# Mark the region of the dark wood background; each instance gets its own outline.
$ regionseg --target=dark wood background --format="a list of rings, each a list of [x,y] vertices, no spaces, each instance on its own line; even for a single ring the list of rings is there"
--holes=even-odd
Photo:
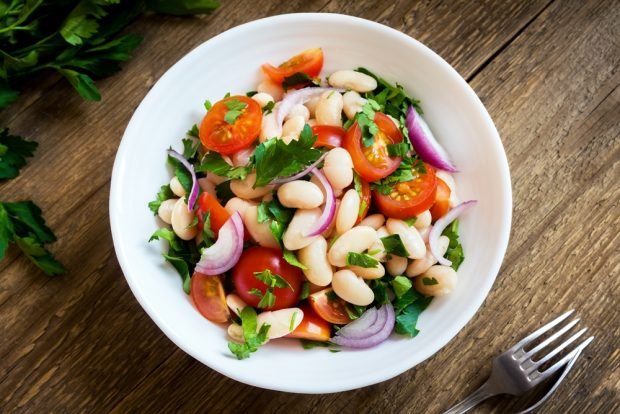
[[[222,0],[225,4],[210,16],[186,19],[152,16],[141,18],[130,28],[146,39],[121,73],[99,83],[104,97],[101,103],[85,103],[57,76],[42,77],[14,105],[0,114],[0,125],[10,125],[15,133],[37,140],[41,147],[19,178],[0,185],[3,201],[32,198],[43,208],[47,221],[60,238],[52,249],[69,270],[65,276],[50,278],[42,274],[13,248],[0,264],[0,412],[190,412],[439,413],[474,390],[490,371],[490,359],[551,316],[575,307],[595,339],[563,385],[540,413],[609,413],[620,410],[619,194],[620,76],[620,2],[612,0],[468,1],[357,1],[313,0],[240,2]],[[493,289],[475,318],[437,355],[402,375],[384,383],[349,392],[329,395],[296,395],[258,389],[235,382],[209,369],[177,349],[145,314],[130,292],[114,255],[108,220],[108,195],[113,160],[123,132],[133,112],[154,82],[179,58],[200,43],[229,28],[264,16],[301,11],[337,12],[359,16],[394,27],[426,43],[456,68],[478,93],[499,129],[510,163],[514,195],[514,220],[509,249]],[[511,413],[525,402],[499,396],[478,407],[475,412]]]

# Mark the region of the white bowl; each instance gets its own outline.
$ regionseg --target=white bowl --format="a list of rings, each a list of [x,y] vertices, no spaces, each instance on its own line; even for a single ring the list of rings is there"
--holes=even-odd
[[[115,160],[110,194],[110,217],[115,250],[128,284],[144,309],[167,336],[184,351],[213,369],[233,379],[262,388],[301,393],[324,393],[348,390],[384,381],[402,373],[430,357],[450,341],[472,317],[485,299],[499,270],[508,242],[511,219],[511,190],[507,160],[497,131],[489,115],[475,93],[451,66],[423,44],[402,33],[380,24],[344,15],[326,14],[291,14],[267,18],[242,25],[222,33],[194,49],[167,71],[146,96],[134,114],[125,132]],[[461,237],[466,257],[458,273],[460,283],[451,295],[434,300],[419,320],[420,335],[411,339],[394,334],[388,341],[372,349],[331,353],[323,348],[303,350],[296,339],[270,342],[246,360],[238,361],[228,351],[225,329],[205,319],[195,310],[182,289],[179,276],[161,257],[162,245],[146,242],[159,224],[147,208],[160,186],[169,180],[165,150],[170,146],[181,149],[180,139],[190,127],[202,118],[204,100],[218,101],[226,92],[241,93],[255,89],[262,76],[259,68],[263,62],[278,63],[303,50],[322,46],[325,58],[324,75],[338,69],[365,67],[392,82],[397,82],[421,102],[426,120],[461,171],[455,178],[461,200],[476,199],[480,202],[464,216],[461,223]]]

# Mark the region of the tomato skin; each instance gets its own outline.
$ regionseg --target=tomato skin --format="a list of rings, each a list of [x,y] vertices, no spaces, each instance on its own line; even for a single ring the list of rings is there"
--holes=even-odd
[[[359,211],[357,221],[356,219],[355,225],[358,225],[366,216],[369,210],[371,202],[371,191],[370,186],[365,180],[361,180],[361,192],[360,203],[364,203],[364,208]]]
[[[284,79],[299,72],[307,74],[311,78],[317,77],[321,72],[323,65],[323,54],[322,49],[318,48],[306,50],[299,54],[294,56],[285,62],[276,67],[270,64],[263,64],[261,67],[265,74],[276,84],[281,85]]]
[[[198,202],[199,207],[198,211],[199,229],[202,230],[203,224],[203,217],[208,211],[210,214],[211,230],[217,234],[221,228],[230,217],[230,215],[224,207],[219,202],[216,197],[204,191],[200,196]]]
[[[330,149],[341,147],[347,132],[344,128],[336,126],[326,125],[316,125],[312,127],[312,131],[313,135],[317,135],[317,139],[313,147],[318,148],[324,147]]]
[[[190,296],[194,305],[202,316],[213,322],[220,323],[227,323],[230,317],[230,313],[225,300],[225,294],[222,282],[220,276],[208,276],[198,272],[194,272],[191,281]]]
[[[199,136],[202,144],[205,148],[222,154],[229,155],[239,150],[247,147],[254,142],[260,133],[262,121],[262,111],[260,105],[254,100],[246,96],[239,95],[225,98],[215,103],[202,120],[199,130]],[[240,115],[233,124],[228,124],[224,118],[229,109],[226,102],[236,101],[234,100],[247,104]]]
[[[268,287],[267,285],[255,277],[254,272],[261,272],[267,270],[282,277],[287,280],[291,287],[281,288],[274,288],[273,292],[276,298],[274,306],[265,308],[265,310],[275,310],[287,308],[294,306],[298,302],[303,280],[303,276],[300,269],[291,265],[284,260],[282,256],[282,252],[276,249],[255,246],[244,251],[240,259],[232,271],[232,280],[238,295],[250,306],[257,307],[260,301],[260,298],[248,292],[252,289],[258,289],[264,294]]]
[[[334,324],[338,324],[342,325],[351,322],[351,320],[346,312],[345,308],[346,302],[338,297],[331,299],[327,295],[334,291],[330,288],[328,288],[312,294],[308,298],[308,302],[317,315],[326,321]]]
[[[376,111],[374,121],[379,129],[379,133],[375,134],[375,143],[371,146],[367,148],[363,147],[362,140],[362,131],[357,121],[350,127],[343,142],[343,146],[350,154],[352,158],[355,171],[366,181],[371,182],[379,180],[388,176],[397,169],[401,161],[401,157],[389,157],[387,153],[386,144],[394,144],[402,142],[403,137],[399,129],[388,116]],[[373,155],[373,160],[368,158]]]
[[[432,217],[433,222],[444,216],[449,211],[450,207],[450,199],[451,191],[449,186],[441,179],[437,177],[437,191],[435,201],[433,205],[430,210]]]
[[[435,201],[437,189],[437,178],[433,167],[425,163],[426,173],[411,181],[394,185],[394,190],[400,193],[399,188],[413,189],[416,193],[408,200],[396,200],[389,195],[384,195],[375,190],[372,191],[374,203],[381,213],[388,217],[399,219],[407,219],[420,214],[431,207]]]
[[[326,321],[316,314],[316,313],[308,304],[303,304],[298,307],[304,312],[304,317],[302,321],[294,331],[285,336],[285,337],[320,341],[329,341],[331,337],[331,324]]]

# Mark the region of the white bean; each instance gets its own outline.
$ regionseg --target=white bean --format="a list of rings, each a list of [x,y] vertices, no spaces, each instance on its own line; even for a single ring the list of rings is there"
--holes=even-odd
[[[175,175],[170,181],[169,185],[173,193],[178,197],[183,197],[187,194],[185,190],[182,186],[179,180]]]
[[[275,83],[269,79],[266,79],[260,83],[257,87],[257,92],[263,92],[269,94],[276,101],[282,100],[283,94],[283,90],[281,86]]]
[[[253,95],[251,99],[255,100],[260,106],[262,108],[266,106],[269,102],[275,102],[274,98],[269,94],[265,92],[260,92],[254,95]]]
[[[377,88],[377,81],[372,77],[363,73],[351,70],[339,70],[329,76],[328,83],[333,87],[349,89],[359,92],[368,92]]]
[[[314,240],[321,236],[305,236],[306,232],[314,226],[321,214],[321,210],[318,208],[311,209],[297,209],[288,227],[283,236],[283,243],[285,248],[289,250],[298,250],[311,244]]]
[[[373,214],[364,218],[359,224],[361,226],[366,226],[371,227],[377,230],[383,226],[385,222],[385,218],[382,214],[376,213],[378,214]],[[388,235],[386,232],[386,236]]]
[[[336,217],[336,229],[338,234],[342,234],[352,228],[357,220],[360,204],[360,197],[355,189],[349,189],[343,196],[338,213]]]
[[[171,224],[171,218],[172,212],[178,200],[177,198],[173,198],[164,201],[161,203],[157,213],[161,220],[167,224]]]
[[[230,186],[232,192],[237,196],[241,198],[248,199],[253,199],[261,197],[269,193],[273,190],[273,186],[269,185],[261,187],[253,188],[253,186],[256,180],[256,173],[252,172],[243,180],[232,180]]]
[[[432,230],[432,226],[430,226],[419,230],[419,233],[422,238],[424,242],[424,243],[428,243],[429,239],[430,231]]]
[[[414,277],[420,275],[424,273],[433,265],[437,263],[437,259],[431,253],[430,249],[428,249],[424,257],[425,258],[413,260],[408,266],[406,271],[406,275],[410,277]],[[441,236],[438,241],[438,252],[441,256],[445,255],[449,245],[449,238],[446,236]]]
[[[343,109],[343,99],[341,93],[334,91],[328,91],[323,94],[320,99],[315,111],[315,117],[319,125],[323,125],[342,126],[342,118],[341,114]]]
[[[327,286],[332,282],[333,270],[327,259],[327,241],[322,237],[318,237],[307,246],[299,250],[298,255],[298,260],[308,268],[302,271],[310,283],[319,286]]]
[[[353,91],[347,91],[343,96],[343,110],[348,119],[353,119],[357,113],[361,112],[364,104],[368,101],[366,99],[361,97],[357,92]]]
[[[375,230],[369,227],[362,226],[358,226],[349,230],[340,236],[333,244],[329,250],[328,255],[328,260],[333,266],[340,267],[344,267],[346,264],[346,257],[349,252],[361,253],[370,248],[377,241],[377,234]]]
[[[291,137],[297,140],[305,124],[305,119],[301,116],[297,115],[289,118],[284,124],[282,128],[282,137]]]
[[[373,244],[368,250],[370,255],[377,259],[377,260],[382,261],[386,258],[386,252],[383,243],[380,239],[389,235],[389,234],[385,226],[381,226],[380,228],[376,230],[377,240]],[[360,226],[362,225],[360,222]]]
[[[322,170],[330,183],[335,190],[340,190],[349,186],[353,180],[353,163],[350,155],[347,150],[338,147],[330,150],[327,155],[324,162],[324,166]]]
[[[429,210],[425,210],[425,211],[419,214],[414,224],[414,227],[419,230],[426,228],[430,226],[432,221],[432,217],[430,212]]]
[[[240,216],[243,217],[248,207],[257,205],[256,203],[236,197],[233,197],[228,201],[224,207],[228,213],[232,215],[236,212],[239,212]]]
[[[227,332],[230,338],[235,342],[240,343],[244,343],[245,341],[243,330],[241,326],[235,323],[232,324],[228,326]]]
[[[237,167],[242,166],[246,166],[249,162],[252,155],[254,154],[255,148],[254,146],[251,146],[240,150],[232,154],[232,159],[233,166]]]
[[[287,308],[273,311],[267,311],[260,313],[257,317],[257,329],[258,331],[263,324],[271,325],[266,336],[270,339],[280,338],[287,335],[296,329],[302,321],[304,317],[304,314],[302,310],[298,308]]]
[[[226,177],[217,175],[212,173],[208,173],[206,179],[211,182],[215,185],[218,185],[228,180],[230,180]]]
[[[398,219],[388,218],[386,223],[386,227],[390,234],[397,234],[399,235],[404,246],[408,252],[411,259],[418,259],[423,258],[426,252],[426,247],[422,238],[415,227],[411,227],[403,221]]]
[[[414,283],[414,288],[421,293],[428,296],[442,296],[451,293],[455,287],[457,282],[457,274],[451,266],[435,265],[427,270],[424,274],[415,278]]]
[[[374,299],[374,294],[371,288],[365,283],[363,279],[358,276],[352,271],[348,269],[343,269],[333,274],[332,285],[333,291],[341,298],[346,301],[355,305],[362,306],[369,305]]]
[[[320,96],[315,96],[311,98],[303,105],[309,110],[309,114],[311,118],[314,118],[316,113],[316,108],[320,100]]]
[[[405,273],[408,263],[407,258],[394,255],[389,255],[391,256],[387,259],[386,266],[389,274],[393,276],[403,275]]]
[[[366,268],[358,266],[351,266],[347,267],[352,271],[358,276],[364,279],[379,279],[385,275],[385,269],[383,265],[379,263],[376,267],[370,268]]]
[[[300,180],[295,180],[281,185],[277,191],[278,198],[281,204],[286,207],[307,209],[319,207],[324,201],[324,196],[319,187],[311,182]]]
[[[183,240],[191,240],[197,235],[197,226],[189,227],[194,219],[194,213],[188,210],[188,207],[183,198],[179,198],[176,202],[171,214],[171,222],[172,228],[176,235]]]
[[[270,139],[274,138],[281,137],[282,133],[282,127],[277,123],[275,113],[271,111],[271,113],[263,115],[260,134],[259,137],[259,141],[262,143]]]
[[[248,306],[238,295],[231,293],[227,295],[226,296],[226,303],[230,310],[238,316],[239,316],[241,311],[247,306]]]
[[[243,216],[243,221],[248,232],[254,241],[255,241],[260,245],[264,247],[274,248],[278,248],[279,244],[273,235],[270,229],[270,224],[268,221],[263,223],[258,223],[258,208],[253,205],[247,207]]]
[[[310,118],[310,114],[309,110],[305,105],[301,104],[297,104],[293,106],[289,112],[285,117],[285,121],[297,116],[299,116],[303,118],[304,122],[308,122]]]

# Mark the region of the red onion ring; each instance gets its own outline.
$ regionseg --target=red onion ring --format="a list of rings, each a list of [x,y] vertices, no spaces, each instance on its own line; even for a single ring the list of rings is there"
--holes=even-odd
[[[204,250],[199,261],[196,265],[195,269],[199,272],[208,275],[218,275],[231,269],[238,261],[243,251],[244,233],[244,226],[239,212],[235,212],[219,230],[217,241],[211,246]]]
[[[299,104],[303,104],[312,98],[325,92],[334,91],[342,92],[345,90],[341,88],[321,87],[308,87],[292,91],[286,94],[275,111],[275,117],[277,125],[281,127],[286,116],[295,105]]]
[[[323,174],[315,167],[313,167],[310,172],[320,181],[325,190],[326,199],[323,211],[316,223],[314,228],[310,229],[304,236],[309,237],[315,236],[320,234],[327,229],[333,220],[335,215],[336,205],[336,196],[329,182]]]
[[[461,203],[453,208],[445,215],[436,221],[431,230],[429,236],[429,244],[432,255],[437,259],[438,263],[444,265],[449,266],[453,265],[451,261],[438,254],[439,248],[438,243],[444,229],[465,211],[478,202],[475,200],[470,200]]]
[[[412,105],[407,109],[406,120],[406,125],[409,137],[414,149],[422,160],[439,169],[451,172],[459,172],[449,158],[446,152],[436,140],[432,132],[424,120],[415,110]]]
[[[188,210],[192,212],[196,201],[198,197],[199,189],[199,184],[195,172],[193,165],[182,155],[176,151],[172,149],[167,150],[168,155],[176,159],[183,164],[184,167],[190,172],[192,179],[192,185],[190,193],[188,197]]]
[[[314,162],[307,167],[301,172],[289,177],[279,178],[274,180],[269,184],[283,184],[292,181],[296,180],[303,177],[309,173],[319,164],[324,160],[327,155],[327,152],[322,155]]]
[[[382,307],[380,311],[374,307],[370,307],[357,319],[351,322],[336,332],[336,335],[352,339],[363,339],[373,335],[380,331],[385,324],[385,321],[387,316]]]
[[[330,341],[333,343],[346,347],[362,349],[374,347],[388,339],[394,327],[395,321],[395,314],[394,309],[391,303],[387,303],[378,310],[386,314],[385,322],[379,331],[372,335],[362,339],[357,339],[340,336],[333,337]]]

